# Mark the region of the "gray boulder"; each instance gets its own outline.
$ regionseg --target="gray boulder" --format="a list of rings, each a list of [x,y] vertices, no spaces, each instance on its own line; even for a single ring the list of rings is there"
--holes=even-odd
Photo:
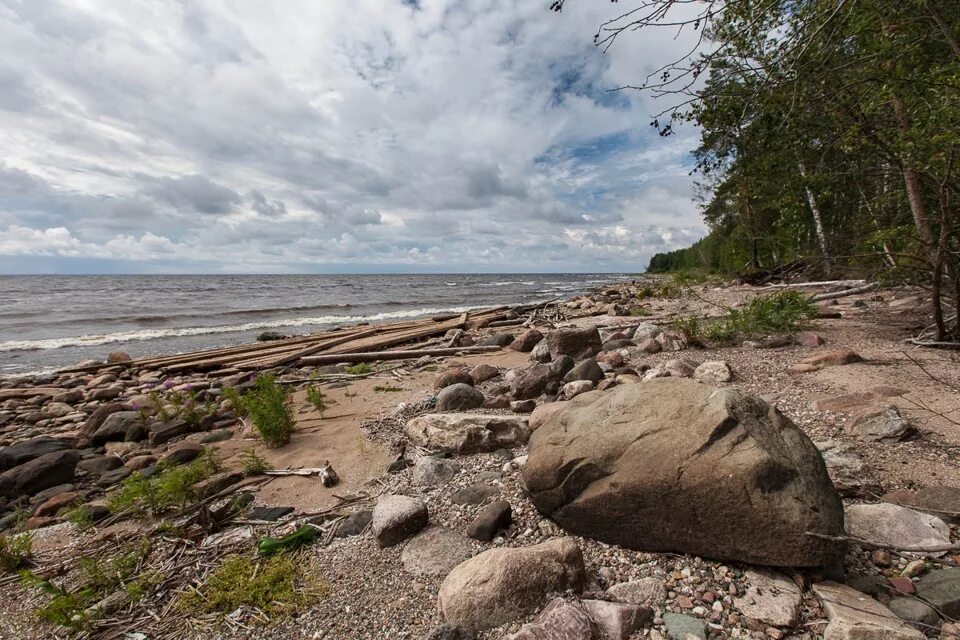
[[[823,631],[823,640],[921,640],[926,636],[902,622],[886,607],[877,601],[849,587],[832,582],[824,582],[813,585],[812,589],[821,602],[829,621],[828,625]]]
[[[960,568],[951,567],[931,572],[919,579],[916,585],[917,595],[925,600],[949,617],[960,618]]]
[[[70,449],[69,445],[64,441],[45,436],[40,436],[0,449],[0,472],[5,471],[39,457],[45,454]]]
[[[558,329],[548,333],[546,339],[552,359],[556,359],[559,355],[568,355],[577,360],[588,357],[593,357],[600,351],[602,344],[599,332],[594,326],[585,328],[578,328]]]
[[[898,439],[906,433],[910,427],[908,420],[902,415],[897,407],[893,405],[876,405],[862,410],[851,416],[846,425],[845,430],[847,434],[860,440],[873,442],[888,439]]]
[[[913,546],[949,545],[949,526],[935,516],[918,512],[898,505],[888,503],[848,505],[845,510],[846,531],[852,536],[866,540],[881,548],[900,548]]]
[[[382,495],[373,510],[371,528],[379,547],[387,547],[395,545],[426,527],[429,519],[427,506],[418,499],[401,495]]]
[[[584,380],[588,380],[596,384],[604,379],[604,372],[594,358],[587,358],[571,369],[563,378],[565,382],[571,382]]]
[[[532,366],[515,377],[511,383],[511,394],[514,398],[519,400],[536,398],[543,394],[551,383],[556,381],[557,377],[549,365],[541,364],[537,364]]]
[[[91,443],[94,447],[101,446],[107,442],[116,441],[136,442],[146,439],[148,431],[138,411],[119,411],[110,414],[92,436]]]
[[[529,432],[526,419],[518,416],[460,413],[449,414],[427,414],[413,418],[405,425],[405,434],[416,445],[435,450],[446,449],[462,454],[489,452],[526,443],[529,438]]]
[[[771,566],[818,566],[832,563],[844,552],[840,544],[805,535],[807,531],[831,535],[843,535],[843,509],[818,451],[806,435],[778,411],[757,397],[733,388],[717,389],[689,380],[667,378],[580,395],[546,417],[530,438],[529,456],[522,475],[536,508],[572,533],[638,550],[685,553]]]
[[[474,545],[470,539],[454,530],[439,526],[434,526],[426,529],[408,541],[401,554],[401,560],[406,570],[414,575],[437,576],[446,576],[453,568],[473,556],[475,552]]]
[[[415,461],[413,471],[413,483],[417,485],[426,486],[434,486],[447,483],[459,472],[461,467],[459,463],[454,460],[434,457],[432,456],[421,456]]]
[[[47,453],[6,471],[0,475],[0,495],[13,498],[25,495],[33,495],[48,488],[69,483],[74,480],[76,467],[81,458],[81,454],[77,451],[71,449]]]
[[[472,386],[464,383],[456,383],[442,389],[439,393],[437,399],[437,411],[443,412],[450,411],[457,411],[474,409],[482,406],[484,402],[484,397],[483,393]]]

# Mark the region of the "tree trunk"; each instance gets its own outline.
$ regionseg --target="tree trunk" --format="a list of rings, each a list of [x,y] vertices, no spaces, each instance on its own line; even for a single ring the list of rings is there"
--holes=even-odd
[[[804,186],[806,197],[814,219],[816,233],[822,254],[823,254],[825,271],[826,275],[830,276],[832,268],[832,259],[827,244],[827,240],[820,209],[814,194],[806,182],[807,177],[805,168],[802,162],[798,162],[799,172],[805,183]]]

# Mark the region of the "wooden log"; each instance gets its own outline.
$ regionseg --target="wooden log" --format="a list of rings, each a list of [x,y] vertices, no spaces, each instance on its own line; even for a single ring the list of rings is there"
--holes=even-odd
[[[868,282],[863,279],[855,279],[853,280],[842,280],[816,281],[796,283],[774,284],[763,288],[762,291],[777,289],[816,288],[841,286],[842,287],[855,287],[864,285]]]
[[[303,357],[299,364],[306,365],[321,365],[343,363],[347,362],[354,363],[408,359],[412,359],[427,356],[439,356],[456,355],[462,353],[470,354],[491,352],[500,350],[503,348],[495,346],[479,346],[390,351],[316,355]]]
[[[879,287],[879,283],[871,283],[866,285],[842,291],[818,294],[811,297],[809,301],[814,302],[836,299],[871,291]]]

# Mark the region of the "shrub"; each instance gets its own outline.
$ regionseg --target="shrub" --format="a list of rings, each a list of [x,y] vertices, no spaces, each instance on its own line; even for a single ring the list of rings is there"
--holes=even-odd
[[[347,366],[344,370],[347,374],[356,375],[361,375],[370,373],[374,370],[371,365],[367,363],[359,363]]]
[[[377,385],[372,388],[376,392],[388,393],[399,392],[403,391],[402,388],[390,385]]]
[[[288,390],[276,382],[275,377],[269,374],[263,374],[256,378],[253,389],[248,392],[242,397],[241,401],[248,415],[267,446],[273,448],[279,447],[288,443],[296,425],[293,414],[288,405]]]
[[[109,498],[108,507],[115,512],[130,509],[146,509],[156,515],[174,507],[182,509],[190,504],[196,497],[194,485],[218,472],[220,468],[210,449],[202,455],[186,465],[163,467],[157,475],[147,478],[141,472],[136,472],[123,481],[119,490]]]
[[[240,457],[243,473],[248,476],[259,475],[268,470],[272,469],[272,465],[264,458],[257,454],[254,446],[241,451]]]
[[[31,535],[26,533],[13,536],[0,535],[0,570],[7,572],[13,572],[25,565],[27,561],[32,555],[32,539]]]
[[[742,308],[730,309],[726,315],[713,319],[685,318],[674,322],[673,326],[691,343],[704,340],[723,343],[774,333],[789,333],[795,331],[817,315],[816,307],[805,294],[793,291],[785,291],[766,296],[757,296]]]
[[[326,408],[325,396],[321,390],[314,385],[311,385],[306,388],[306,396],[309,403],[313,405],[322,416]]]

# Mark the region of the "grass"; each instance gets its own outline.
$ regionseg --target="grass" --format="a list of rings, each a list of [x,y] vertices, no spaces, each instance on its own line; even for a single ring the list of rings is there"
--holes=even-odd
[[[264,458],[257,454],[254,447],[249,447],[241,452],[240,457],[243,473],[248,476],[260,475],[264,472],[273,468],[271,464]]]
[[[360,363],[352,365],[346,366],[344,370],[346,374],[357,375],[361,375],[370,373],[373,371],[373,367],[367,363]]]
[[[402,388],[390,385],[377,385],[373,387],[374,392],[388,393],[392,393],[404,391]]]
[[[188,464],[161,468],[160,473],[147,479],[141,472],[136,472],[122,482],[120,489],[109,498],[108,507],[115,512],[130,510],[147,510],[154,515],[158,515],[172,508],[182,509],[192,503],[197,497],[194,488],[194,484],[210,477],[219,471],[220,467],[214,457],[212,450],[207,450],[204,454]]]
[[[92,526],[94,523],[92,512],[88,506],[80,504],[69,508],[62,514],[64,519],[71,522],[76,525],[79,530],[84,530]]]
[[[32,538],[30,534],[25,533],[12,536],[0,535],[0,570],[7,572],[13,572],[23,567],[32,555]]]
[[[673,327],[691,343],[706,341],[721,343],[728,343],[769,334],[791,333],[802,327],[817,315],[816,306],[803,294],[793,291],[785,291],[765,296],[757,296],[742,308],[730,309],[725,316],[714,319],[685,318],[674,322]]]
[[[629,316],[639,317],[648,316],[652,314],[648,309],[641,307],[634,307],[629,310]]]
[[[288,390],[278,383],[273,375],[263,374],[256,378],[253,388],[241,397],[239,401],[267,446],[271,448],[281,447],[289,442],[296,426],[294,417],[288,403]]]
[[[329,585],[318,580],[307,588],[302,587],[307,577],[303,564],[296,561],[291,554],[282,553],[268,558],[259,559],[238,555],[229,557],[207,577],[206,581],[198,589],[185,592],[179,597],[178,607],[185,611],[195,613],[215,613],[226,614],[244,606],[258,609],[271,616],[290,614],[309,600],[310,596],[322,597],[329,592]]]
[[[322,416],[327,407],[325,397],[322,391],[314,385],[306,386],[306,397],[308,402],[313,405],[320,414]]]

